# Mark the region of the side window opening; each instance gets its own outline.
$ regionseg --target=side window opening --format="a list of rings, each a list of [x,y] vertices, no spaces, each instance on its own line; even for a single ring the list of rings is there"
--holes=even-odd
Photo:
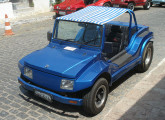
[[[129,28],[126,26],[121,26],[108,24],[104,27],[106,27],[105,30],[106,28],[105,33],[105,40],[103,53],[105,53],[105,57],[108,59],[112,58],[114,56],[120,52],[128,46],[129,36]]]

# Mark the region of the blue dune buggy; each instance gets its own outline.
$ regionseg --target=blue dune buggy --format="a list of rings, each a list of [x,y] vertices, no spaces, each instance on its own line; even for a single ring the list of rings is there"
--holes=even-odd
[[[139,73],[147,71],[151,63],[153,55],[153,43],[151,40],[153,37],[153,33],[149,31],[149,27],[137,24],[134,12],[128,9],[121,8],[101,7],[91,6],[77,12],[57,18],[54,25],[53,33],[48,32],[47,35],[49,43],[45,48],[36,51],[26,56],[20,60],[18,65],[21,72],[21,74],[18,78],[19,83],[26,89],[34,92],[34,94],[50,102],[54,100],[62,103],[80,106],[83,106],[84,110],[91,115],[95,115],[102,111],[105,105],[109,91],[109,86],[126,73],[136,67]],[[128,22],[124,22],[114,21],[114,19],[125,13],[129,15],[130,21]]]

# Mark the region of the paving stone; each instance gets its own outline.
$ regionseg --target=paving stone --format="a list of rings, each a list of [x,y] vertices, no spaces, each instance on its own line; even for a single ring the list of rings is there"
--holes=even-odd
[[[60,117],[55,120],[67,120],[67,118]]]
[[[23,112],[27,112],[29,109],[23,106],[18,109],[18,110]]]
[[[39,117],[41,115],[36,112],[31,110],[27,113],[30,115],[34,117]]]
[[[28,117],[28,115],[26,113],[22,112],[19,113],[15,116],[21,117],[19,118],[24,119]]]
[[[37,119],[39,120],[51,120],[46,116],[42,116]]]
[[[5,120],[16,120],[17,118],[13,115],[7,115],[9,116],[5,117]]]
[[[10,110],[9,109],[9,113],[16,114],[20,112],[14,108]]]
[[[3,110],[8,110],[12,107],[8,107],[10,106],[4,104],[0,104],[0,108],[5,109]]]
[[[5,104],[10,104],[12,102],[8,100],[4,97],[0,97],[0,101],[4,103]]]
[[[59,116],[53,113],[51,113],[47,115],[53,119],[58,119],[59,117]]]
[[[11,100],[14,100],[16,98],[12,95],[9,95],[7,98]]]
[[[35,118],[29,117],[25,120],[37,120]],[[46,119],[45,118],[45,120],[46,120]]]
[[[14,102],[14,103],[11,104],[12,107],[19,108],[22,106],[18,104]]]
[[[3,110],[0,111],[0,116],[2,117],[6,117],[9,113]]]

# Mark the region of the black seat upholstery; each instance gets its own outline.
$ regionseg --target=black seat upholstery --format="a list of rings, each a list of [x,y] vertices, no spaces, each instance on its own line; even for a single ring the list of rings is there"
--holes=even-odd
[[[107,38],[107,42],[111,42],[112,44],[113,54],[116,54],[121,51],[122,47],[122,43],[124,38],[124,34],[122,29],[121,26],[119,26],[113,25],[111,28],[111,32],[109,34]]]

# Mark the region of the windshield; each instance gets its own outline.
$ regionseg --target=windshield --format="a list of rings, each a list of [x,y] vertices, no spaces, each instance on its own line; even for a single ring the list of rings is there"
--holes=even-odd
[[[56,24],[54,36],[55,39],[59,39],[60,40],[73,42],[85,45],[94,46],[100,46],[101,44],[102,35],[103,27],[99,25],[87,23],[82,23],[67,21],[57,21]]]

